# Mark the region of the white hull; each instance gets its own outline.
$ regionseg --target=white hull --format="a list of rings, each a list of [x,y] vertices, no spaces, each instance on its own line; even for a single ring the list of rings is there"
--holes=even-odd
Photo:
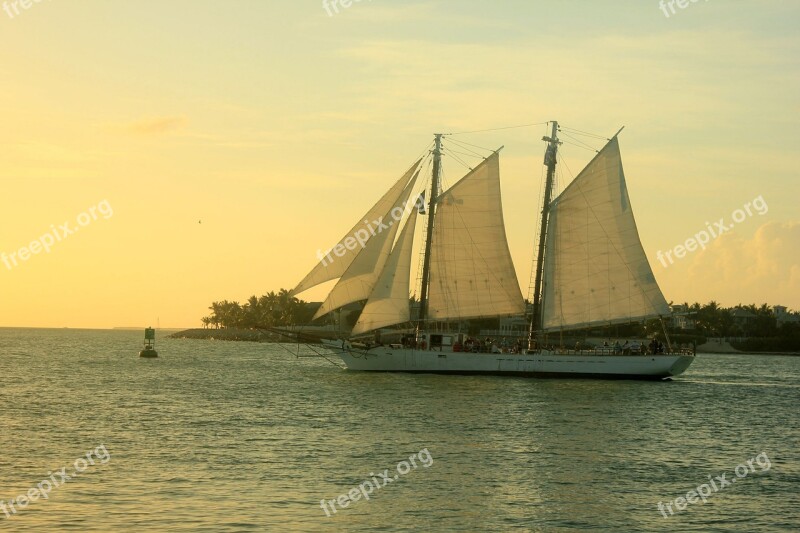
[[[589,352],[577,353],[573,351],[563,353],[544,351],[529,354],[491,353],[470,353],[446,351],[435,351],[379,346],[368,350],[351,347],[343,349],[341,341],[322,341],[326,346],[343,360],[348,369],[360,371],[460,374],[481,374],[555,378],[636,379],[648,379],[655,380],[676,376],[684,372],[692,363],[694,356],[682,354],[632,355],[612,355]]]

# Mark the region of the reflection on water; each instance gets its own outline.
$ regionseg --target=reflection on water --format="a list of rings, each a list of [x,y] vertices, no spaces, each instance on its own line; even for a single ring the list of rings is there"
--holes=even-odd
[[[684,376],[671,382],[552,381],[511,378],[358,373],[342,371],[319,359],[294,359],[274,345],[159,339],[160,359],[144,361],[137,356],[142,332],[51,330],[0,330],[3,351],[0,426],[0,499],[9,500],[35,486],[45,475],[104,443],[113,458],[6,520],[0,511],[0,528],[29,531],[45,529],[166,531],[365,530],[489,531],[510,529],[552,531],[589,527],[602,530],[676,530],[763,531],[796,527],[800,469],[796,402],[800,359],[788,357],[700,356]],[[773,462],[769,472],[754,475],[666,520],[656,508],[659,501],[669,501],[764,451]],[[435,461],[429,468],[418,468],[328,519],[319,500],[335,497],[426,447]]]

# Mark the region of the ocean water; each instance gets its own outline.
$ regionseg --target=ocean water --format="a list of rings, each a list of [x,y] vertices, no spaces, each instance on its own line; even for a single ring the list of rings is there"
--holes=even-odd
[[[159,360],[138,358],[142,332],[71,330],[0,329],[0,506],[0,531],[576,531],[795,531],[800,529],[800,430],[798,424],[800,357],[701,354],[685,375],[671,382],[621,382],[359,373],[344,371],[319,358],[296,358],[274,344],[158,339]],[[675,500],[705,483],[710,494],[678,509]],[[326,512],[319,501],[336,499],[356,488],[352,502],[347,495]],[[60,478],[62,466],[67,475],[83,470],[69,481]]]

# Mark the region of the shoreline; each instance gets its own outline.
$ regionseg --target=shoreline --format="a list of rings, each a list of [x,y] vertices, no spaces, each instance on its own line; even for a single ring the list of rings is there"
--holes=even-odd
[[[194,328],[174,332],[166,337],[176,339],[213,340],[243,342],[274,343],[294,343],[299,341],[305,343],[318,343],[321,338],[309,332],[300,333],[300,339],[294,338],[289,333],[283,334],[266,330],[252,329],[217,329]]]
[[[698,350],[696,355],[755,355],[762,356],[760,355],[769,356],[800,356],[800,352],[745,352],[741,351],[731,352],[720,352],[702,351]]]
[[[171,333],[167,338],[178,339],[211,340],[242,342],[277,343],[293,343],[298,341],[287,336],[264,330],[242,329],[218,329],[192,328]],[[729,345],[725,346],[713,343],[717,350],[706,348],[712,342],[697,347],[697,355],[769,355],[782,356],[800,356],[800,352],[745,352],[734,349]],[[300,342],[305,343],[318,343],[321,337],[309,332],[305,332]]]

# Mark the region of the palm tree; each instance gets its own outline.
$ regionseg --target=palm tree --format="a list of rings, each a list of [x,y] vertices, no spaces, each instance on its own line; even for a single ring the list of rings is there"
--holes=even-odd
[[[210,316],[210,323],[213,323],[215,325],[215,329],[219,329],[223,312],[221,304],[218,302],[213,302],[209,309],[213,312]]]
[[[261,319],[260,311],[259,300],[254,294],[248,300],[244,307],[244,324],[246,327],[253,328],[258,327]]]
[[[280,289],[278,293],[271,291],[259,297],[251,296],[243,306],[236,301],[230,302],[226,300],[219,302],[213,302],[209,309],[212,313],[207,317],[208,321],[203,320],[204,325],[213,324],[217,327],[234,328],[242,327],[253,328],[268,328],[278,326],[305,324],[311,320],[314,310],[308,303],[293,296],[288,289]]]

